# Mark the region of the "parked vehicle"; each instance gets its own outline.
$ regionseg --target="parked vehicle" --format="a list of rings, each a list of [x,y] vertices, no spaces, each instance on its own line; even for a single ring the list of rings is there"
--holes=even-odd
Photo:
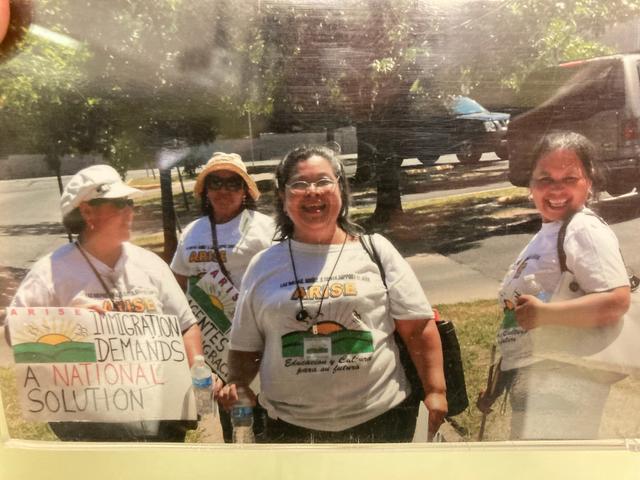
[[[443,103],[428,111],[415,114],[404,112],[395,118],[358,124],[358,152],[362,152],[360,142],[365,143],[369,152],[395,156],[402,158],[417,158],[425,165],[434,164],[440,156],[446,154],[455,154],[463,164],[476,164],[484,152],[495,152],[501,158],[506,159],[508,154],[505,137],[510,114],[489,111],[470,98],[462,96],[452,96]]]
[[[507,135],[509,152],[509,179],[516,186],[526,186],[528,182],[533,146],[546,133],[553,130],[564,130],[575,131],[588,137],[598,148],[600,161],[605,179],[605,190],[614,195],[622,194],[640,186],[640,84],[639,80],[640,54],[622,54],[565,63],[534,72],[524,81],[514,107],[524,112],[515,116],[510,123]]]

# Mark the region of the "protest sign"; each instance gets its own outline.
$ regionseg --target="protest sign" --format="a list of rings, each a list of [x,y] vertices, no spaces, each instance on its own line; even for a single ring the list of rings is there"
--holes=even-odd
[[[91,310],[76,308],[9,308],[6,313],[11,334],[18,390],[24,418],[36,421],[70,421],[125,422],[144,420],[166,420],[195,419],[195,407],[191,390],[191,379],[179,322],[175,316],[148,313],[110,312],[100,314]]]
[[[214,269],[199,278],[195,277],[191,278],[187,295],[189,304],[197,319],[202,333],[203,345],[206,362],[211,368],[225,383],[228,379],[228,364],[227,366],[229,333],[238,295],[238,291],[234,286],[219,269]]]

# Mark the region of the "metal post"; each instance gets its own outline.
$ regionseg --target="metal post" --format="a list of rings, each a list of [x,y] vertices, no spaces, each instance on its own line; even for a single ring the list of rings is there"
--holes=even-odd
[[[248,109],[247,111],[248,121],[248,125],[249,133],[251,158],[252,166],[255,166],[254,161],[254,156],[253,137],[252,128],[251,113]]]
[[[186,211],[189,211],[189,206],[188,199],[183,182],[183,179],[180,171],[180,167],[176,165],[176,167],[178,174],[180,184],[184,203]]]
[[[170,262],[177,247],[176,220],[172,191],[171,173],[170,169],[162,168],[160,171],[161,201],[164,238],[164,244],[163,257],[165,261]]]

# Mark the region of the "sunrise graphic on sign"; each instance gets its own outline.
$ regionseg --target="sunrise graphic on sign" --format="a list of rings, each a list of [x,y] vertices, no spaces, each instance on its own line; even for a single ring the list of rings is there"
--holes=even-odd
[[[82,324],[68,318],[48,319],[41,323],[32,323],[28,322],[18,326],[12,333],[14,359],[16,363],[54,363],[77,362],[96,362],[96,351],[93,341],[86,341],[89,337],[88,332]]]
[[[229,331],[231,326],[231,320],[233,317],[236,305],[235,297],[237,296],[237,290],[224,277],[222,273],[217,270],[208,273],[199,279],[194,278],[189,285],[189,294],[206,313],[220,331],[225,333]]]

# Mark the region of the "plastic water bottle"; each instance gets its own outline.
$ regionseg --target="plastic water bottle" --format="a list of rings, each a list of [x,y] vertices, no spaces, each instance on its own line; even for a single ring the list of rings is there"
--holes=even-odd
[[[524,276],[523,280],[524,280],[526,288],[526,293],[534,296],[546,303],[550,302],[551,297],[551,293],[545,291],[536,279],[535,274],[531,274]]]
[[[199,416],[214,413],[213,398],[213,376],[212,371],[205,361],[204,356],[197,354],[194,358],[194,363],[191,368],[192,384],[196,402],[197,412]]]
[[[253,429],[253,407],[246,388],[241,387],[237,388],[238,400],[231,409],[231,420],[233,427],[233,435],[232,439],[233,443],[255,443],[255,439]]]

